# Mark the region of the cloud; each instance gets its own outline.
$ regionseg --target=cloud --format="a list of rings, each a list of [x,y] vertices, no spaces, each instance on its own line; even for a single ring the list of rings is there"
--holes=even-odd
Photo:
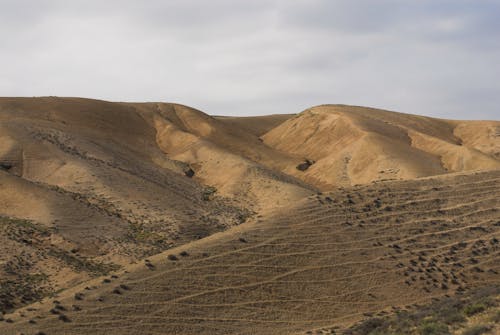
[[[123,101],[174,101],[193,106],[212,114],[243,115],[298,112],[313,105],[328,103],[344,103],[377,107],[411,113],[450,118],[478,118],[499,119],[500,91],[498,59],[500,55],[500,24],[496,18],[500,6],[497,1],[451,0],[436,1],[370,0],[219,0],[123,1],[0,0],[0,63],[0,94],[20,96],[51,95],[89,97]]]

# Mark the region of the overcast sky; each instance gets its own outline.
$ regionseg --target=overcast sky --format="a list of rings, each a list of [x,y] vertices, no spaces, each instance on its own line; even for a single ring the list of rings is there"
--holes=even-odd
[[[295,113],[314,105],[329,103],[353,104],[448,118],[475,119],[500,119],[500,0],[196,0],[0,0],[0,96],[36,96],[47,95],[88,97],[116,101],[162,101],[184,103],[214,115],[252,115],[276,113]]]

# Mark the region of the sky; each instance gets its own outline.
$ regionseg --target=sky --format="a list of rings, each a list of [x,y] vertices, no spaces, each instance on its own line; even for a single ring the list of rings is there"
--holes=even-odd
[[[0,96],[75,96],[117,101],[153,101],[176,102],[191,106],[213,115],[255,115],[299,112],[312,106],[323,104],[348,104],[381,108],[408,113],[458,119],[500,119],[500,0],[195,0],[0,0]]]

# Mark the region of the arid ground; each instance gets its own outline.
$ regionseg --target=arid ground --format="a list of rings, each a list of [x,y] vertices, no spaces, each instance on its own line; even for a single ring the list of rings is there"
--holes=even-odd
[[[0,334],[109,334],[500,334],[500,121],[463,121],[439,119],[356,106],[322,105],[294,114],[247,117],[211,116],[186,106],[167,103],[119,103],[77,98],[44,97],[40,98],[0,98]]]

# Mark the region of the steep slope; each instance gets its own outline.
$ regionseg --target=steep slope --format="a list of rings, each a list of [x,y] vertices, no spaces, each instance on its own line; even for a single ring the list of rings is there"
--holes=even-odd
[[[500,168],[500,137],[498,132],[500,121],[450,121],[361,107],[337,105],[325,105],[309,109],[276,127],[262,136],[265,144],[291,155],[300,156],[316,162],[302,173],[290,165],[283,171],[324,189],[340,185],[349,185],[387,179],[408,179],[441,174],[449,172],[496,169]]]
[[[187,163],[197,177],[205,184],[213,186],[223,195],[235,197],[258,210],[264,210],[270,206],[283,205],[301,198],[309,194],[313,188],[297,179],[280,172],[288,166],[298,164],[301,160],[272,149],[262,143],[256,135],[232,124],[227,124],[194,109],[181,105],[157,103],[153,104],[133,104],[153,124],[157,132],[156,138],[159,147],[169,158]]]
[[[10,233],[0,236],[0,244],[8,246],[1,260],[0,279],[12,280],[3,269],[11,259],[24,266],[22,273],[36,273],[47,279],[45,285],[47,293],[88,278],[92,273],[75,264],[81,261],[109,263],[113,267],[126,264],[174,246],[204,237],[245,221],[253,213],[243,202],[222,197],[198,181],[185,175],[187,164],[170,159],[158,146],[156,128],[147,121],[147,117],[131,105],[84,99],[68,98],[0,98],[0,214],[3,228]],[[48,252],[61,256],[51,262],[43,260]]]
[[[292,334],[314,330],[317,334],[342,328],[371,315],[404,310],[414,304],[425,304],[436,298],[452,295],[485,285],[499,284],[500,257],[500,171],[437,177],[411,181],[382,182],[309,197],[293,206],[279,210],[257,222],[249,222],[229,230],[152,257],[143,263],[128,267],[114,276],[94,280],[61,293],[55,299],[49,299],[5,316],[11,322],[0,324],[1,334],[33,334],[39,331],[48,334]]]

